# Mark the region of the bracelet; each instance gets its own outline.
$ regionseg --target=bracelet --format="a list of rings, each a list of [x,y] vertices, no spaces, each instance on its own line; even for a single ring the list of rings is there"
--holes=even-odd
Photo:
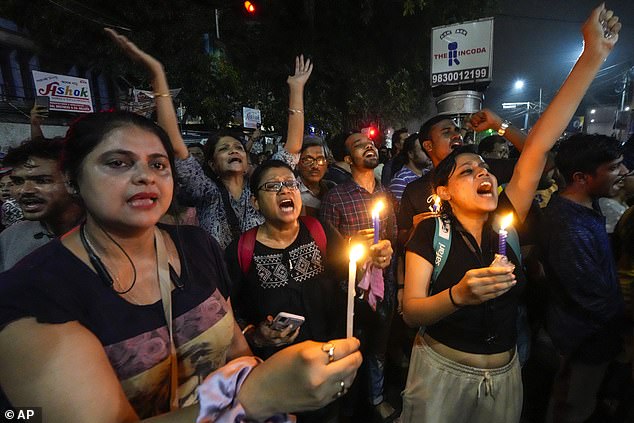
[[[169,92],[165,93],[153,92],[153,96],[154,98],[161,97],[171,97],[171,94]]]
[[[452,290],[453,286],[449,288],[449,298],[452,304],[457,308],[462,308],[462,306],[456,303],[454,299],[452,294]]]
[[[250,329],[254,329],[255,327],[255,325],[253,324],[249,324],[242,330],[242,334],[245,335]]]
[[[510,126],[511,122],[507,120],[503,120],[500,126],[500,127],[497,132],[499,136],[504,136],[505,133],[509,126]]]
[[[293,114],[297,113],[302,114],[305,112],[303,110],[299,109],[288,108],[289,114]]]

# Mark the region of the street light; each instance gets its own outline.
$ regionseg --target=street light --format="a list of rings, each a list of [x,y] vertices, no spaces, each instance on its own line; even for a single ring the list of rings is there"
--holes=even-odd
[[[530,101],[524,102],[519,102],[503,103],[503,109],[509,109],[519,107],[519,106],[526,107],[524,122],[524,129],[528,131],[528,124],[530,111],[531,107],[538,110],[538,115],[541,116],[542,110],[542,88],[539,88],[539,99],[538,104],[531,103]],[[517,79],[513,85],[514,89],[519,91],[523,90],[526,85],[525,81],[521,79]]]

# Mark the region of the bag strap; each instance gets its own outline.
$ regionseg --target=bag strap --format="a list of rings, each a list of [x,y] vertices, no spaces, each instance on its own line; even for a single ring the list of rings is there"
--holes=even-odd
[[[450,223],[448,221],[444,221],[440,216],[435,217],[436,226],[435,227],[435,231],[433,243],[435,254],[434,267],[428,293],[431,293],[433,284],[437,279],[446,264],[448,254],[451,246],[452,236]]]
[[[303,215],[305,216],[300,216],[300,220],[304,223],[319,249],[322,257],[326,258],[327,248],[327,240],[325,232],[319,220],[311,216]]]
[[[238,258],[239,266],[244,276],[247,274],[252,262],[254,251],[255,244],[257,233],[259,227],[257,226],[252,228],[241,235],[238,241]]]
[[[258,227],[254,227],[241,235],[238,241],[238,256],[239,266],[244,276],[248,273],[248,272],[252,263]],[[316,218],[309,216],[300,216],[300,220],[304,223],[320,251],[322,257],[326,258],[327,246],[327,240],[325,232],[322,225]]]
[[[177,391],[178,387],[178,367],[176,347],[175,346],[173,332],[172,310],[171,293],[172,289],[170,276],[168,256],[163,237],[159,229],[155,227],[155,245],[157,257],[157,267],[162,304],[168,330],[170,347],[170,411],[176,410],[179,408]]]

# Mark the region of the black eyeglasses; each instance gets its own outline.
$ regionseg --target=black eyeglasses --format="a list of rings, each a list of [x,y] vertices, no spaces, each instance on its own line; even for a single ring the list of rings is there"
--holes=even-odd
[[[299,190],[300,182],[296,180],[288,180],[286,181],[279,181],[267,182],[258,187],[258,190],[261,190],[271,192],[277,192],[281,191],[282,187],[285,187],[290,190]]]
[[[322,166],[326,164],[327,162],[326,158],[322,157],[320,157],[316,159],[312,157],[308,156],[300,159],[300,163],[305,166],[311,166],[316,163],[317,165]]]

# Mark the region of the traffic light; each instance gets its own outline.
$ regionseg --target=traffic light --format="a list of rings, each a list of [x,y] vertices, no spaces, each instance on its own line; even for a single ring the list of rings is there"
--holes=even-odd
[[[378,135],[378,131],[377,127],[373,126],[368,126],[370,127],[362,128],[361,133],[365,134],[369,139],[375,141]]]
[[[255,4],[248,0],[244,2],[244,7],[246,11],[250,14],[255,14],[256,10],[256,8]]]

